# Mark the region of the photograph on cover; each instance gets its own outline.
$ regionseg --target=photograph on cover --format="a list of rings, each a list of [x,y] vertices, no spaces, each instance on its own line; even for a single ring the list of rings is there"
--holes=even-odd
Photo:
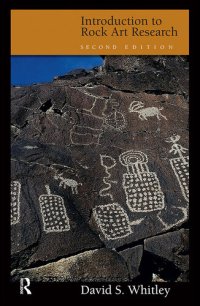
[[[189,266],[188,218],[189,202],[188,184],[189,176],[188,110],[189,98],[188,88],[189,78],[189,64],[187,56],[108,56],[94,57],[90,56],[58,57],[22,57],[12,56],[11,113],[11,278],[14,282],[27,276],[31,281],[52,282],[122,282],[126,281],[155,282],[187,282]],[[56,72],[56,65],[59,65],[60,76]]]

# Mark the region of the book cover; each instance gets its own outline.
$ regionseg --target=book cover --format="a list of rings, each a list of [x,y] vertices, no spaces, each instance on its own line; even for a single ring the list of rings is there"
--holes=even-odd
[[[189,266],[189,64],[189,7],[145,8],[133,7],[129,9],[122,8],[96,9],[92,7],[77,9],[62,7],[30,7],[15,5],[9,7],[11,44],[10,49],[11,66],[10,93],[10,152],[9,203],[6,203],[9,216],[10,229],[9,260],[6,290],[22,303],[36,300],[41,295],[53,300],[55,296],[79,298],[82,302],[100,300],[132,301],[136,305],[153,302],[157,305],[174,302],[179,295],[186,301],[190,289]]]

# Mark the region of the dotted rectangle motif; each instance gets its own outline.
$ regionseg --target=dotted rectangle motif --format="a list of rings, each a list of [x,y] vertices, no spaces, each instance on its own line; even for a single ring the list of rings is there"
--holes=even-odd
[[[187,156],[183,158],[176,158],[170,159],[170,163],[174,172],[176,176],[183,195],[186,201],[189,201],[189,156]]]
[[[111,203],[113,204],[101,205],[97,206],[93,211],[94,217],[97,223],[105,237],[109,240],[122,238],[127,236],[131,234],[132,232],[129,222],[128,216],[124,210],[120,205],[116,203]]]
[[[156,174],[152,172],[143,172],[139,174],[129,174],[127,173],[123,174],[123,186],[126,196],[126,203],[129,208],[131,212],[149,212],[157,210],[160,210],[164,208],[164,196],[161,190],[160,184]]]
[[[39,196],[39,200],[43,221],[44,227],[44,231],[48,233],[51,232],[58,232],[69,231],[70,229],[69,219],[67,215],[65,207],[63,198],[57,195],[45,195],[47,194]]]
[[[20,218],[20,201],[21,185],[19,181],[12,181],[11,184],[11,225],[17,224],[19,222]]]

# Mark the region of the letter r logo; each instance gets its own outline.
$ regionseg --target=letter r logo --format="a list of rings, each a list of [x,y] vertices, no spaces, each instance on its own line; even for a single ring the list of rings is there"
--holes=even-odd
[[[20,281],[20,294],[24,294],[24,289],[26,292],[26,294],[31,295],[32,293],[30,289],[27,288],[30,286],[30,279],[28,278],[21,278]]]

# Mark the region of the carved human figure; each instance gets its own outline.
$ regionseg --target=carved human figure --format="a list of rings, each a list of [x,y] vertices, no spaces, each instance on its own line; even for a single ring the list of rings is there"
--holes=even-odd
[[[179,156],[178,157],[170,159],[170,163],[178,181],[182,194],[186,201],[189,201],[189,156],[184,156],[184,153],[189,150],[185,148],[177,143],[180,139],[180,135],[174,135],[167,139],[166,142],[172,143],[172,146],[169,152],[170,153],[176,154]]]

